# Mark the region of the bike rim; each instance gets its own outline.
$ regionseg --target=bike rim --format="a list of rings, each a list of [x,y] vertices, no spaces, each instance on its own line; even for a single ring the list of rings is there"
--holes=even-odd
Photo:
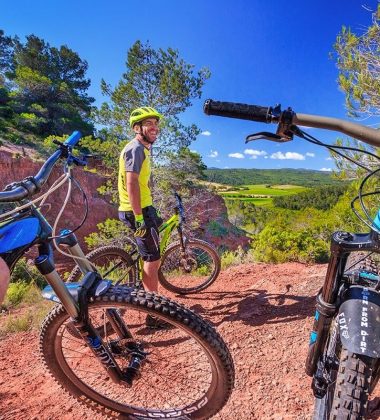
[[[172,251],[163,262],[160,268],[161,275],[165,278],[166,282],[170,284],[173,288],[183,292],[189,293],[206,287],[209,283],[213,281],[217,267],[214,259],[207,247],[205,247],[200,244],[187,244],[184,251],[179,246],[172,250]]]
[[[83,341],[73,336],[66,328],[67,319],[60,325],[55,344],[60,366],[73,381],[78,384],[78,388],[86,387],[86,392],[102,404],[121,412],[143,415],[156,415],[166,412],[168,417],[175,416],[172,408],[183,413],[192,411],[194,407],[200,407],[206,403],[209,395],[212,395],[217,384],[217,378],[215,362],[203,343],[196,339],[191,330],[178,329],[175,322],[171,321],[174,328],[170,330],[158,330],[150,331],[145,325],[145,318],[147,313],[138,308],[130,307],[125,311],[120,311],[124,320],[128,317],[128,325],[134,337],[142,342],[149,353],[148,359],[143,365],[140,378],[136,380],[131,388],[113,383]],[[100,305],[96,307],[92,306],[90,312],[91,319],[95,327],[101,329],[104,322],[105,305]],[[117,362],[121,368],[128,366],[128,358],[115,356]],[[104,342],[109,342],[116,336],[108,331],[103,336]]]

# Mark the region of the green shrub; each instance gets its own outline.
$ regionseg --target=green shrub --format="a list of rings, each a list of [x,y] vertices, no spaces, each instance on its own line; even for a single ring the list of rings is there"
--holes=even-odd
[[[17,283],[21,282],[27,284],[33,283],[39,287],[39,288],[43,288],[47,283],[45,279],[35,266],[27,261],[26,258],[21,258],[14,267],[11,278],[11,283]]]
[[[9,287],[8,288],[5,300],[5,306],[15,306],[21,303],[21,302],[24,298],[28,292],[31,286],[29,284],[22,282],[19,282],[15,283],[10,283]]]
[[[97,225],[98,232],[94,232],[89,235],[85,237],[85,241],[90,249],[93,249],[99,246],[103,245],[116,244],[121,246],[125,244],[126,240],[125,239],[131,232],[122,222],[116,219],[106,219],[105,221]]]
[[[242,264],[244,263],[253,262],[253,255],[249,250],[248,252],[244,251],[241,247],[238,247],[238,249],[234,251],[230,250],[225,251],[221,256],[221,266],[222,270],[223,270],[229,267],[229,266]]]
[[[212,220],[207,224],[206,229],[208,231],[214,236],[218,236],[223,237],[227,235],[228,235],[228,229],[216,220]]]

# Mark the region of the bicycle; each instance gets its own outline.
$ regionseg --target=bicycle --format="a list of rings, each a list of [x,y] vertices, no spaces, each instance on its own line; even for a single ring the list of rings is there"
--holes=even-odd
[[[378,156],[369,151],[351,147],[326,144],[300,129],[298,125],[339,131],[373,146],[380,147],[380,131],[354,123],[334,118],[296,113],[290,108],[282,111],[280,105],[269,107],[208,100],[204,105],[205,114],[278,124],[276,133],[260,132],[247,136],[246,142],[263,139],[279,142],[291,141],[295,135],[314,144],[323,146],[358,165],[368,173],[359,187],[358,196],[353,199],[351,205],[353,211],[370,229],[370,233],[354,233],[339,231],[333,234],[331,240],[331,254],[324,283],[316,299],[316,309],[306,364],[306,374],[312,377],[312,387],[315,398],[313,419],[361,419],[365,417],[368,405],[368,399],[380,377],[380,279],[377,265],[373,260],[373,254],[380,254],[380,208],[374,219],[370,216],[363,199],[379,194],[377,190],[364,193],[364,187],[372,177],[379,174],[379,168],[373,170],[366,165],[340,151],[344,150],[365,153],[373,159],[380,160]],[[361,258],[350,266],[348,262],[349,256],[355,256],[358,252]],[[355,206],[359,202],[362,214]]]
[[[56,142],[58,150],[48,158],[36,176],[9,185],[0,195],[0,202],[17,202],[18,207],[0,215],[0,255],[12,270],[20,257],[33,246],[37,246],[39,254],[33,262],[49,283],[42,292],[44,297],[57,303],[44,319],[40,334],[40,350],[45,367],[62,388],[82,403],[108,417],[137,419],[161,417],[166,418],[209,418],[221,409],[231,394],[234,382],[234,365],[229,351],[223,340],[213,327],[194,312],[165,297],[126,286],[113,284],[111,280],[103,279],[85,257],[73,231],[65,230],[56,235],[57,224],[71,193],[72,181],[80,188],[71,173],[72,165],[84,166],[86,161],[73,155],[72,150],[81,137],[79,132],[74,132],[64,143]],[[80,283],[65,284],[54,267],[53,244],[60,251],[73,258],[85,275]],[[53,226],[48,223],[40,210],[49,194],[67,182],[68,186],[65,202]],[[46,193],[33,200],[32,196],[38,193],[49,177],[54,166],[62,158],[64,162],[64,172]],[[152,315],[169,323],[172,328],[164,330],[155,330],[146,324],[146,315]]]
[[[166,289],[175,293],[184,295],[199,292],[209,287],[218,277],[221,267],[220,257],[214,247],[202,240],[194,238],[189,238],[184,235],[183,228],[185,221],[184,209],[181,196],[175,191],[176,205],[174,209],[174,214],[159,227],[160,239],[161,266],[159,272],[159,282]],[[89,261],[94,264],[105,277],[112,278],[115,284],[126,284],[142,287],[142,261],[132,236],[125,239],[125,248],[115,245],[99,247],[86,255]],[[80,267],[76,266],[68,277],[67,282],[73,282],[78,281],[81,275]],[[179,239],[169,245],[173,230],[177,230]]]

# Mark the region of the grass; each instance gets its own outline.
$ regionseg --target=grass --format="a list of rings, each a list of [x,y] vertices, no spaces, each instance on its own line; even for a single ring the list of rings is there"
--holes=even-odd
[[[246,251],[245,251],[240,247],[238,249],[234,251],[230,250],[224,252],[221,256],[221,269],[223,270],[231,266],[238,265],[246,263],[250,263],[254,262],[253,254],[250,250]]]
[[[267,185],[260,184],[256,185],[243,185],[239,187],[232,187],[220,189],[216,189],[219,194],[225,199],[247,201],[259,206],[272,206],[272,197],[293,195],[308,190],[305,187],[285,184],[286,185]]]
[[[16,291],[11,288],[8,292],[3,306],[8,310],[2,313],[0,317],[0,337],[12,333],[24,331],[28,331],[39,328],[46,315],[53,306],[52,302],[44,300],[41,295],[41,290],[33,284],[26,287],[22,286]],[[19,283],[12,283],[16,285]]]

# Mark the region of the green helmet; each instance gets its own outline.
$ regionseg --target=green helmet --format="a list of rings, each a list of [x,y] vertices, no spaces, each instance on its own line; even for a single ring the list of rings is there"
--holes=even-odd
[[[129,121],[131,128],[133,128],[135,124],[144,120],[148,118],[157,118],[159,121],[162,117],[163,116],[154,109],[155,108],[149,107],[141,107],[132,111],[130,115]]]

